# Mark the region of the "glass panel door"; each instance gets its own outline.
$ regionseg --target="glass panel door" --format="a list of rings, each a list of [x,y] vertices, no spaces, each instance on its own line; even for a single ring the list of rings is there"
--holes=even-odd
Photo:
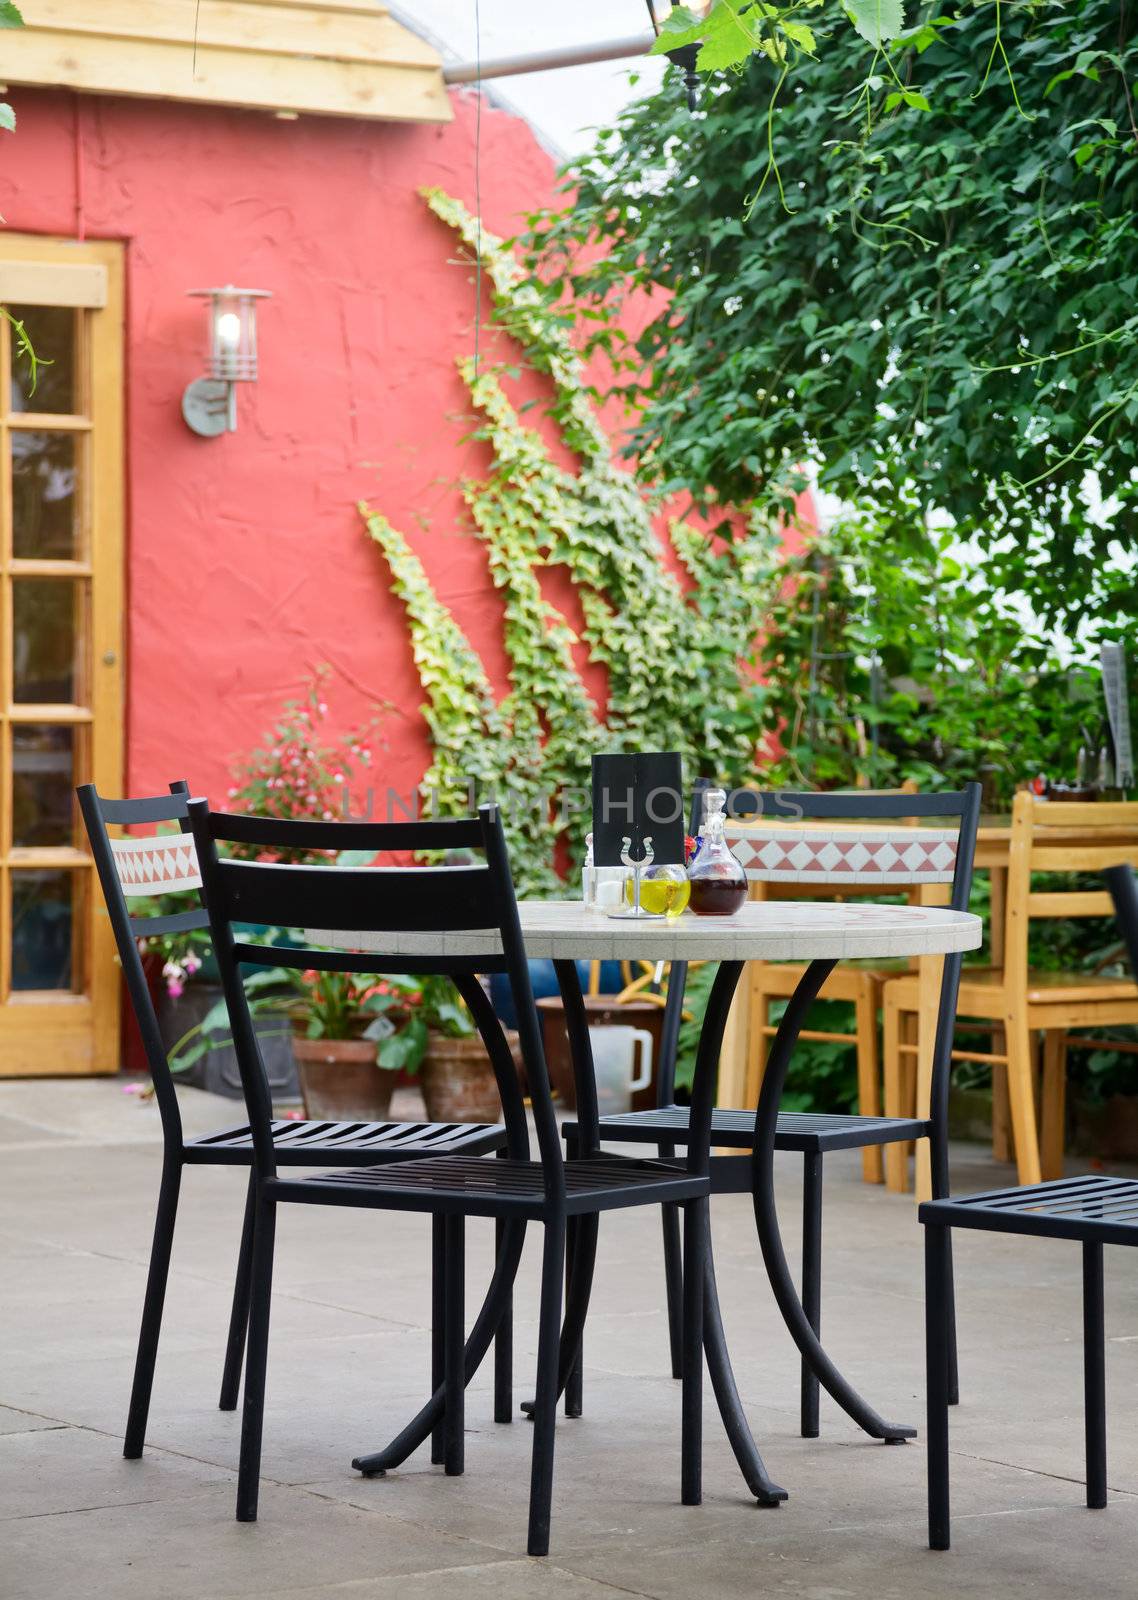
[[[107,920],[102,912],[74,796],[75,784],[93,779],[106,793],[122,792],[122,353],[121,247],[0,235],[0,260],[96,262],[107,272],[105,307],[8,304],[0,324],[0,1024],[0,1076],[111,1071],[118,1066],[118,982]],[[34,351],[34,364],[25,350],[21,327]]]

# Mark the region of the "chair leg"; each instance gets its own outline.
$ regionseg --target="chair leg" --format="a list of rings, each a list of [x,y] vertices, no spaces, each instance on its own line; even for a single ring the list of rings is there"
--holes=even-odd
[[[1107,1504],[1104,1292],[1103,1279],[1103,1245],[1097,1242],[1083,1242],[1084,1379],[1086,1460],[1086,1502],[1089,1509],[1104,1509]]]
[[[709,1229],[709,1202],[705,1199],[685,1204],[683,1277],[684,1289],[681,1460],[681,1498],[684,1505],[699,1505],[702,1499],[702,1396],[705,1278]]]
[[[1021,1013],[1005,1019],[1008,1060],[1008,1087],[1018,1178],[1020,1185],[1035,1184],[1041,1181],[1040,1159],[1033,1086],[1033,1068],[1030,1038],[1025,1016]]]
[[[566,1246],[566,1224],[564,1216],[552,1216],[546,1220],[540,1299],[538,1353],[533,1417],[534,1429],[527,1552],[532,1556],[546,1556],[549,1548],[556,1420],[557,1415],[562,1279]]]
[[[947,1401],[950,1406],[959,1405],[959,1377],[953,1254],[951,1233],[946,1231],[945,1254],[946,1258],[945,1277],[945,1312],[947,1324]],[[947,1198],[947,1186],[943,1187],[934,1181],[933,1199]]]
[[[513,1299],[511,1290],[495,1335],[494,1354],[494,1419],[497,1424],[508,1424],[512,1422],[513,1382]],[[506,1225],[500,1218],[495,1225],[496,1256],[500,1256],[504,1246]]]
[[[666,1203],[661,1207],[662,1219],[665,1278],[671,1370],[673,1379],[679,1380],[682,1376],[683,1277],[679,1206],[674,1203]]]
[[[915,1048],[907,1048],[901,1056],[901,1092],[902,1116],[913,1118],[917,1113],[917,1074],[918,1058]],[[919,1041],[919,1017],[917,1012],[904,1012],[901,1021],[901,1037],[906,1046],[915,1047]],[[909,1163],[915,1158],[916,1140],[908,1140],[903,1146],[905,1165],[904,1189],[908,1190],[909,1178]]]
[[[433,1214],[432,1219],[432,1297],[431,1320],[431,1381],[432,1393],[437,1392],[444,1382],[445,1359],[446,1289],[446,1223],[443,1214]],[[430,1459],[432,1464],[441,1465],[445,1458],[445,1408],[431,1434]]]
[[[464,1410],[465,1388],[464,1353],[465,1253],[465,1218],[460,1213],[445,1218],[444,1399],[444,1465],[447,1476],[459,1476],[464,1472]]]
[[[886,1117],[898,1118],[904,1115],[902,1087],[900,1010],[896,1001],[890,998],[887,987],[883,1001],[884,1107]],[[886,1146],[884,1154],[886,1184],[889,1189],[896,1192],[904,1192],[906,1185],[907,1162],[904,1143],[896,1142]]]
[[[765,1030],[769,1024],[771,996],[761,985],[762,963],[752,963],[752,985],[750,993],[750,1037],[748,1043],[748,1056],[746,1090],[743,1103],[749,1107],[757,1104],[765,1071],[769,1040]]]
[[[823,1159],[821,1153],[805,1153],[804,1158],[803,1191],[802,1305],[809,1324],[816,1336],[820,1334],[821,1310],[822,1185]],[[800,1430],[804,1438],[817,1438],[819,1433],[819,1384],[813,1369],[803,1360],[801,1367]]]
[[[929,1545],[932,1549],[947,1550],[950,1545],[948,1385],[948,1310],[946,1302],[949,1232],[944,1226],[925,1224],[925,1266],[928,1514]]]
[[[275,1234],[276,1206],[272,1200],[259,1195],[255,1212],[248,1339],[237,1493],[237,1521],[256,1522],[257,1514]]]
[[[1066,1035],[1062,1029],[1051,1029],[1045,1033],[1043,1047],[1043,1077],[1041,1101],[1041,1127],[1040,1131],[1041,1169],[1044,1181],[1062,1178],[1065,1140],[1066,1052]]]
[[[862,1116],[881,1116],[881,1095],[877,1038],[878,984],[868,983],[855,1002],[857,1051],[858,1111]],[[881,1184],[884,1180],[883,1152],[880,1144],[862,1147],[863,1182]]]
[[[219,1408],[226,1411],[235,1411],[239,1397],[240,1379],[247,1334],[253,1233],[256,1198],[256,1172],[250,1169],[237,1266],[219,1404]]]
[[[566,1379],[564,1402],[565,1415],[569,1418],[580,1418],[583,1408],[583,1335],[576,1357]],[[567,1305],[571,1303],[570,1292],[577,1242],[578,1231],[576,1218],[569,1218],[566,1228],[565,1274],[565,1297]],[[566,1161],[575,1160],[579,1155],[579,1147],[576,1138],[566,1138]]]
[[[996,1063],[992,1069],[992,1089],[993,1099],[992,1122],[992,1144],[993,1158],[998,1161],[1010,1163],[1014,1159],[1010,1117],[1007,1071],[1006,1063]],[[1006,1055],[1006,1040],[1003,1027],[992,1029],[991,1050],[993,1054]]]
[[[564,1413],[567,1418],[580,1418],[583,1408],[583,1335],[582,1341],[572,1365],[567,1375],[564,1394]],[[577,1247],[577,1225],[575,1217],[567,1221],[564,1273],[566,1306],[570,1303],[574,1258]]]
[[[124,1441],[124,1456],[129,1459],[141,1458],[144,1445],[170,1260],[181,1180],[181,1162],[166,1159],[163,1166],[129,1409]]]

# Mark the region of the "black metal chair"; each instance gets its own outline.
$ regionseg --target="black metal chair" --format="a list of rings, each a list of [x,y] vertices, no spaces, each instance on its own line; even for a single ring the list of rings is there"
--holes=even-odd
[[[822,1162],[828,1152],[930,1138],[934,1195],[948,1194],[946,1109],[952,1028],[962,957],[956,954],[945,959],[933,1073],[932,1114],[929,1119],[779,1111],[774,1148],[803,1156],[804,1179],[801,1306],[787,1278],[775,1226],[756,1209],[760,1239],[780,1307],[803,1352],[801,1383],[801,1434],[815,1438],[819,1430],[819,1380],[866,1431],[890,1441],[912,1435],[914,1429],[885,1426],[834,1370],[820,1372],[815,1350],[821,1322]],[[971,783],[959,792],[932,794],[882,793],[814,793],[731,791],[727,813],[735,822],[761,818],[777,832],[766,843],[776,848],[778,822],[919,819],[957,823],[957,835],[948,856],[892,874],[884,864],[880,873],[882,893],[906,889],[915,883],[951,881],[951,909],[968,910],[981,788]],[[686,964],[672,964],[658,1075],[658,1109],[605,1116],[600,1123],[602,1141],[654,1143],[664,1158],[686,1142],[689,1111],[674,1102],[676,1051],[684,999]],[[678,1376],[681,1283],[677,1216],[666,1206],[663,1213],[664,1252],[673,1376]],[[712,1115],[712,1145],[743,1152],[755,1145],[755,1111],[716,1108]],[[752,1191],[752,1168],[747,1156],[716,1154],[710,1166],[713,1193]],[[847,854],[838,863],[818,855],[813,867],[787,867],[807,882],[832,884],[836,894],[852,877]],[[581,1414],[581,1376],[579,1362],[567,1384],[566,1407],[570,1415]],[[708,782],[701,780],[694,793],[690,828],[697,832]],[[907,828],[896,830],[900,846],[920,852],[919,836]],[[572,1151],[578,1125],[570,1120],[562,1129]],[[746,868],[753,877],[764,872],[755,844],[755,858]],[[804,1314],[812,1341],[794,1330]],[[952,1396],[956,1400],[955,1345],[952,1349]],[[815,835],[820,851],[827,843],[825,832]]]
[[[918,1211],[925,1232],[928,1500],[929,1545],[933,1549],[948,1550],[950,1539],[949,1432],[948,1428],[950,1333],[954,1320],[951,1293],[950,1237],[953,1228],[1072,1240],[1082,1244],[1086,1503],[1089,1509],[1104,1509],[1107,1503],[1105,1352],[1103,1245],[1110,1244],[1138,1247],[1138,1180],[1090,1174],[1020,1187],[923,1202]],[[1105,875],[1134,972],[1138,978],[1138,887],[1132,867],[1123,865],[1107,869]]]
[[[529,1554],[548,1553],[557,1398],[560,1321],[567,1226],[611,1209],[671,1202],[685,1206],[686,1290],[684,1308],[681,1487],[684,1503],[697,1504],[701,1494],[702,1323],[712,1071],[699,1073],[691,1114],[687,1163],[599,1156],[563,1162],[500,817],[495,806],[482,807],[477,819],[400,824],[288,822],[211,813],[205,800],[191,800],[189,810],[245,1094],[255,1152],[255,1213],[251,1309],[237,1503],[238,1520],[256,1518],[274,1238],[278,1206],[293,1203],[423,1212],[442,1220],[445,1236],[443,1428],[447,1474],[463,1471],[463,1327],[464,1223],[469,1215],[517,1225],[538,1221],[545,1227],[528,1537]],[[505,1159],[451,1157],[295,1179],[278,1176],[269,1094],[241,979],[240,966],[268,962],[321,969],[444,973],[452,978],[473,1015],[495,1068],[508,1138]],[[256,864],[220,858],[215,845],[223,841],[260,845],[267,849],[478,850],[486,860],[473,866],[351,869]],[[516,1070],[499,1022],[476,975],[499,971],[510,979],[540,1158],[530,1159],[529,1135]],[[306,947],[271,951],[236,938],[235,923],[300,929]],[[315,948],[320,927],[368,936],[369,954]]]
[[[114,800],[100,797],[91,783],[78,788],[78,797],[160,1111],[164,1148],[162,1176],[124,1446],[125,1457],[138,1458],[143,1451],[182,1174],[185,1166],[224,1165],[253,1168],[254,1138],[249,1121],[194,1139],[185,1138],[174,1083],[138,948],[138,938],[209,927],[193,839],[185,832],[111,839],[107,825],[146,826],[172,822],[186,829],[188,787],[184,780],[171,784],[169,794],[146,798]],[[506,1134],[502,1125],[271,1120],[271,1133],[277,1162],[288,1165],[353,1166],[398,1162],[443,1155],[476,1155],[505,1148]],[[222,1410],[236,1410],[248,1318],[256,1183],[250,1172],[219,1403]],[[494,1418],[509,1422],[511,1408],[508,1310],[499,1332]],[[132,917],[127,900],[161,893],[185,894],[187,909],[159,917]],[[476,1367],[494,1331],[483,1316],[475,1326],[468,1357]],[[441,1380],[441,1320],[436,1328],[435,1387]]]

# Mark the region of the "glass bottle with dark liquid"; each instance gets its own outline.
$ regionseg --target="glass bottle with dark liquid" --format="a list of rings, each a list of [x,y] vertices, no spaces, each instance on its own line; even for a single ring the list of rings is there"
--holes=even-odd
[[[704,818],[698,852],[689,869],[691,889],[689,905],[693,913],[704,916],[729,916],[737,912],[747,899],[748,887],[744,869],[727,844],[724,836],[726,792],[720,789],[708,789],[704,797]]]

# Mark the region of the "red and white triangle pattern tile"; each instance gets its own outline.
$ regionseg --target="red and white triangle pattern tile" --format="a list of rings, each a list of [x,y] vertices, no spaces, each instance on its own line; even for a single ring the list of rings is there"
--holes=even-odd
[[[120,882],[125,896],[134,896],[201,889],[201,880],[193,839],[187,835],[178,834],[111,840]]]
[[[840,883],[887,883],[891,885],[952,882],[956,859],[956,835],[945,831],[907,828],[889,829],[761,829],[754,826],[728,826],[726,835],[730,846],[752,880],[765,882]]]

